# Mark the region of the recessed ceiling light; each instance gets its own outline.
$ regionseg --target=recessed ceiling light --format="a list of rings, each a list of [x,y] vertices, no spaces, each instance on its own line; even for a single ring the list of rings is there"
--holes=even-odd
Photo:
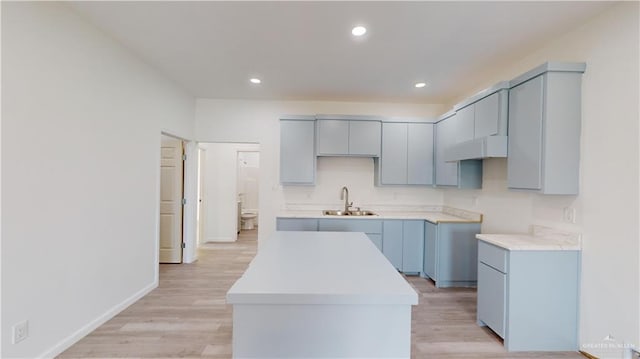
[[[261,80],[257,78],[251,78],[249,81],[254,84],[260,84],[261,82]]]
[[[360,36],[364,35],[367,31],[367,30],[365,27],[361,26],[357,26],[352,29],[352,34],[355,36]]]
[[[414,86],[417,88],[422,88],[426,86],[426,83],[424,82],[418,82],[417,84],[416,82]]]

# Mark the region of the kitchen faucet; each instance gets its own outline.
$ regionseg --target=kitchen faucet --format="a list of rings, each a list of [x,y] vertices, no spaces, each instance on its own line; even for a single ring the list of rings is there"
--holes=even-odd
[[[343,200],[344,198],[344,212],[348,212],[349,210],[349,206],[350,208],[353,203],[354,202],[349,203],[349,198],[348,200],[349,194],[349,192],[347,187],[345,186],[343,186],[341,190],[341,194],[340,199]]]

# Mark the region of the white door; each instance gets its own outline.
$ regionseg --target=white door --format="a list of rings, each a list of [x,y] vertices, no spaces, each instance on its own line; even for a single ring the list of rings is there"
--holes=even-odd
[[[163,136],[161,146],[161,168],[160,213],[160,234],[159,259],[160,263],[182,263],[182,237],[183,205],[182,201],[183,195],[183,146],[182,141],[171,137]]]
[[[206,150],[201,148],[199,149],[198,164],[198,172],[199,176],[198,185],[198,198],[197,221],[197,240],[199,245],[205,242],[204,238],[205,218],[206,218],[205,203],[202,201],[205,197],[205,184],[204,167],[206,159]]]

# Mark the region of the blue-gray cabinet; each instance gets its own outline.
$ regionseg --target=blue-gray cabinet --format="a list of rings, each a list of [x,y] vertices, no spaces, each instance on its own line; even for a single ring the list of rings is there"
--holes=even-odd
[[[403,262],[403,220],[385,220],[383,224],[383,253],[389,261],[397,270],[401,271]]]
[[[374,219],[351,219],[329,218],[320,218],[318,221],[318,230],[321,231],[348,232],[364,232],[381,251],[383,250],[382,230],[383,226],[382,220]]]
[[[376,164],[376,174],[378,178],[378,183],[382,185],[433,185],[433,155],[434,151],[433,132],[433,123],[414,123],[382,122],[382,152],[380,158]]]
[[[276,219],[276,230],[281,231],[318,231],[318,219],[312,218],[284,218],[280,217]]]
[[[424,220],[384,220],[383,225],[383,253],[392,264],[401,272],[406,273],[420,274],[422,271],[422,257],[424,241]]]
[[[513,189],[534,191],[542,194],[575,195],[579,192],[580,127],[581,123],[581,78],[586,66],[582,63],[546,63],[518,77],[510,82],[509,98],[508,163],[507,170],[508,188]]]
[[[481,240],[478,245],[478,296],[477,317],[479,325],[488,326],[502,338],[507,351],[574,351],[578,349],[578,309],[580,252],[576,250],[571,251],[559,250],[507,250]]]
[[[316,126],[317,128],[317,156],[355,156],[376,157],[380,156],[381,140],[381,124],[379,120],[375,120],[355,119],[351,120],[345,119],[332,119],[325,116],[317,116]]]
[[[477,281],[477,241],[474,236],[480,232],[480,223],[442,223],[436,224],[426,221],[425,230],[423,262],[423,274],[433,280],[437,288],[448,287],[460,287],[475,286]]]
[[[313,185],[315,182],[316,160],[315,147],[315,118],[311,116],[295,116],[297,117],[282,118],[280,121],[280,183],[284,185]]]
[[[450,112],[441,117],[435,126],[435,186],[447,186],[461,188],[482,188],[482,160],[468,160],[452,162],[447,162],[445,156],[447,150],[457,143],[458,133],[460,126],[456,113]]]

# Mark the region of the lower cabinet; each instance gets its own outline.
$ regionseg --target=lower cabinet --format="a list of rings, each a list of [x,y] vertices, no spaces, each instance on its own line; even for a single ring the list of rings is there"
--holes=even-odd
[[[312,218],[276,218],[276,230],[281,231],[318,231],[318,219]]]
[[[580,251],[524,250],[508,250],[480,240],[478,244],[478,267],[477,318],[479,326],[487,326],[504,339],[504,345],[508,351],[576,351],[578,347],[578,303]]]
[[[438,288],[447,287],[471,287],[477,285],[477,242],[475,235],[480,233],[480,223],[444,223],[434,224],[430,222],[424,222],[423,275],[432,279]]]
[[[383,227],[383,253],[387,258],[399,271],[409,274],[420,274],[422,271],[422,260],[424,237],[424,220],[384,220]]]
[[[422,270],[422,260],[424,240],[424,220],[395,220],[363,219],[317,218],[293,218],[277,217],[276,222],[276,230],[281,231],[323,231],[346,232],[364,232],[374,244],[385,256],[397,270],[410,274],[420,274]]]

